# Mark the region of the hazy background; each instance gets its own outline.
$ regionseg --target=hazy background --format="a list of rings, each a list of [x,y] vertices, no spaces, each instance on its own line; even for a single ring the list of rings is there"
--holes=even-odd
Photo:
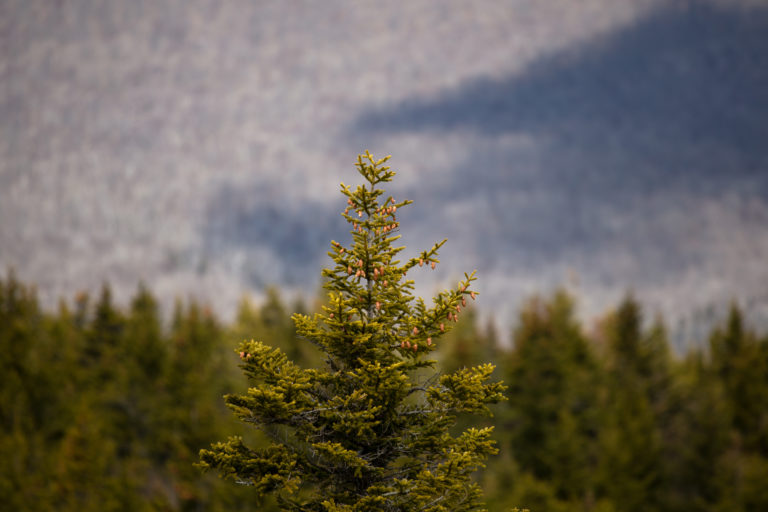
[[[651,312],[664,312],[681,343],[708,328],[702,323],[736,298],[758,324],[768,318],[768,1],[515,0],[511,1],[280,2],[193,0],[70,1],[0,0],[0,269],[15,268],[20,279],[35,282],[46,304],[109,281],[124,301],[142,279],[167,304],[176,296],[204,298],[226,318],[243,292],[258,296],[268,284],[314,296],[330,239],[348,240],[338,182],[357,183],[354,160],[366,148],[379,157],[389,153],[398,176],[392,192],[417,203],[402,214],[404,242],[414,253],[447,236],[439,270],[422,274],[421,293],[452,285],[463,271],[478,269],[481,310],[507,328],[521,299],[565,283],[577,293],[583,317],[597,315],[631,288]]]

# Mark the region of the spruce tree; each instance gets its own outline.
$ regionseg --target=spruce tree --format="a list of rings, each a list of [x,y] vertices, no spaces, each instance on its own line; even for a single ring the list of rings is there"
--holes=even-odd
[[[650,342],[642,327],[643,323],[641,305],[629,293],[612,316],[607,319],[607,337],[606,388],[603,394],[601,429],[599,437],[600,467],[598,472],[601,491],[619,507],[630,512],[662,510],[662,480],[664,468],[662,434],[658,412],[664,404],[652,402],[652,389],[662,368],[654,368],[656,354],[652,353]]]
[[[258,426],[272,440],[267,447],[250,448],[238,437],[200,451],[202,468],[214,469],[240,483],[253,486],[256,495],[274,494],[283,510],[340,511],[394,510],[409,511],[458,511],[482,509],[481,489],[469,477],[495,451],[491,428],[468,429],[455,436],[450,432],[458,414],[469,413],[491,414],[487,406],[503,399],[504,385],[489,381],[494,366],[486,364],[441,375],[430,357],[442,334],[450,329],[475,293],[471,288],[475,272],[465,277],[455,288],[438,293],[429,305],[414,294],[413,272],[436,267],[438,251],[445,240],[405,261],[397,260],[403,248],[393,245],[399,238],[399,211],[412,201],[396,201],[379,186],[392,180],[396,173],[384,165],[389,157],[376,160],[368,152],[358,157],[356,167],[365,182],[353,189],[341,183],[341,192],[348,200],[343,216],[352,227],[350,247],[331,240],[332,267],[323,271],[329,301],[316,315],[293,315],[297,334],[317,346],[326,358],[321,368],[300,368],[281,351],[260,341],[245,341],[237,349],[252,386],[245,393],[225,396],[226,403],[242,421]]]
[[[575,301],[563,290],[557,290],[550,299],[533,298],[522,309],[518,323],[513,333],[514,349],[509,356],[507,368],[510,383],[509,404],[505,420],[509,446],[521,471],[530,473],[530,478],[522,477],[514,484],[513,493],[532,501],[520,503],[536,511],[539,504],[543,510],[557,510],[561,507],[570,510],[591,510],[595,500],[595,462],[599,407],[595,392],[600,374],[597,362],[575,314]]]

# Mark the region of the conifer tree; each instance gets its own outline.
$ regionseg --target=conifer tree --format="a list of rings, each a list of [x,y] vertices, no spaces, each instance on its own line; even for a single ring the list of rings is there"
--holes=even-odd
[[[297,314],[293,317],[298,335],[315,344],[326,356],[323,368],[303,369],[288,359],[283,352],[259,341],[244,341],[237,350],[251,385],[245,394],[225,396],[228,405],[242,421],[256,425],[271,438],[271,445],[251,449],[238,437],[201,451],[201,467],[216,470],[240,483],[252,485],[257,495],[274,494],[283,510],[342,511],[395,510],[410,511],[450,511],[475,510],[482,507],[481,490],[469,477],[495,450],[490,428],[469,429],[454,437],[449,431],[458,415],[466,412],[490,414],[487,405],[502,400],[504,385],[488,381],[494,367],[490,363],[440,376],[430,356],[443,332],[450,330],[467,304],[477,293],[470,288],[476,278],[472,272],[456,288],[436,294],[430,305],[415,296],[411,272],[435,267],[441,242],[403,262],[397,256],[405,248],[392,245],[399,239],[399,210],[412,202],[387,196],[380,185],[391,181],[395,174],[384,164],[389,157],[376,161],[368,152],[358,157],[356,168],[365,181],[354,190],[342,183],[341,192],[348,200],[343,216],[352,227],[350,247],[332,240],[329,254],[334,266],[323,271],[329,302],[313,317]],[[432,370],[432,377],[423,379],[424,370]]]
[[[595,485],[594,466],[598,405],[595,390],[599,372],[596,360],[576,318],[574,300],[563,290],[559,290],[548,300],[533,298],[521,311],[519,323],[513,334],[514,350],[510,355],[508,369],[510,381],[508,423],[509,446],[522,470],[529,471],[536,480],[550,483],[558,499],[572,502],[571,510],[577,510],[580,502],[586,510],[593,506]],[[520,503],[535,510],[535,503]],[[523,479],[516,487],[526,483]]]
[[[622,302],[617,310],[607,322],[608,354],[606,382],[607,386],[602,406],[603,414],[599,439],[600,447],[600,467],[598,471],[602,492],[623,510],[632,511],[660,510],[663,472],[662,434],[659,423],[656,404],[652,403],[650,394],[655,375],[661,368],[654,368],[654,354],[642,328],[642,313],[640,305],[630,294]]]

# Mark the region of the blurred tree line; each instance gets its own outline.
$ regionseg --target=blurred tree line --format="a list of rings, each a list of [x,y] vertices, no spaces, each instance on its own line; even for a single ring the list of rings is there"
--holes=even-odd
[[[491,361],[497,365],[496,375],[509,386],[507,402],[495,406],[495,417],[483,422],[495,425],[500,452],[478,476],[491,511],[523,506],[536,511],[768,511],[768,336],[758,336],[745,325],[740,310],[734,305],[727,320],[711,332],[708,340],[679,358],[671,353],[663,320],[643,321],[641,306],[630,295],[587,333],[575,315],[574,299],[560,290],[548,297],[531,298],[519,313],[511,349],[501,348],[492,324],[482,327],[471,309],[441,343],[441,366],[447,371]],[[310,310],[301,301],[288,306],[274,288],[258,306],[243,298],[233,324],[224,326],[206,306],[178,302],[167,326],[150,291],[141,285],[128,308],[116,308],[107,285],[95,299],[81,293],[71,304],[62,302],[56,312],[42,311],[33,288],[18,281],[11,272],[0,284],[0,501],[10,510],[75,510],[79,512],[122,510],[251,510],[255,506],[249,489],[201,472],[195,465],[199,450],[229,435],[243,435],[251,444],[259,442],[259,431],[246,432],[225,407],[222,395],[246,388],[233,350],[242,339],[257,339],[282,348],[292,360],[308,368],[320,363],[312,344],[296,338],[290,314]],[[259,510],[276,510],[274,503],[260,503]]]

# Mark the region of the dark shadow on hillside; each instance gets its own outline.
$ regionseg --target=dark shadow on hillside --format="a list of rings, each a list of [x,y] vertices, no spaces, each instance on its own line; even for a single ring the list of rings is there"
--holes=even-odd
[[[282,198],[278,189],[254,185],[249,187],[239,188],[228,186],[221,187],[208,205],[206,222],[202,229],[202,239],[205,243],[204,252],[206,261],[235,261],[246,284],[258,289],[271,284],[299,285],[317,282],[321,268],[329,265],[326,257],[331,237],[346,233],[346,224],[337,210],[312,201],[287,201]]]
[[[353,129],[375,132],[472,130],[491,135],[520,132],[560,139],[568,145],[580,144],[601,145],[609,134],[633,134],[625,142],[637,147],[651,137],[667,146],[673,146],[677,141],[726,144],[746,153],[766,153],[768,128],[768,8],[729,9],[694,2],[689,8],[667,8],[656,12],[629,28],[568,51],[543,58],[531,66],[522,74],[498,80],[480,79],[434,98],[414,98],[381,111],[363,111]]]
[[[680,210],[695,214],[701,200],[720,201],[727,194],[768,202],[768,8],[722,7],[703,2],[689,2],[686,7],[665,7],[621,30],[560,53],[543,57],[519,74],[499,79],[478,79],[434,97],[409,99],[387,108],[363,111],[348,131],[354,142],[400,133],[472,133],[488,144],[473,150],[442,179],[431,182],[411,195],[430,223],[439,221],[441,213],[430,206],[472,199],[478,218],[465,220],[476,227],[469,233],[476,243],[522,262],[544,263],[575,249],[584,255],[621,248],[643,260],[643,274],[661,265],[672,271],[687,267],[696,256],[679,240],[697,235],[673,213]],[[533,140],[535,148],[527,150],[509,145],[506,137],[516,135]]]
[[[761,237],[768,222],[763,216],[768,188],[768,8],[717,7],[703,2],[690,2],[687,7],[661,8],[630,26],[567,51],[543,57],[519,74],[498,79],[479,79],[431,98],[412,98],[388,108],[363,110],[342,141],[357,151],[393,133],[472,133],[465,159],[444,170],[444,176],[401,192],[416,203],[403,214],[418,221],[404,234],[404,245],[421,248],[438,233],[474,251],[472,265],[481,268],[515,268],[533,272],[552,264],[591,266],[600,280],[620,287],[643,280],[663,281],[693,267],[706,265],[707,235],[731,227],[743,216],[743,230]],[[220,261],[239,253],[244,280],[257,287],[270,282],[296,284],[316,281],[330,238],[348,231],[337,211],[320,205],[287,201],[277,191],[254,187],[222,187],[209,205],[202,237],[208,261]],[[697,220],[700,210],[713,204],[717,212],[752,204],[724,223],[717,219]],[[532,141],[531,145],[509,143],[516,136]],[[394,153],[395,170],[401,155]]]

